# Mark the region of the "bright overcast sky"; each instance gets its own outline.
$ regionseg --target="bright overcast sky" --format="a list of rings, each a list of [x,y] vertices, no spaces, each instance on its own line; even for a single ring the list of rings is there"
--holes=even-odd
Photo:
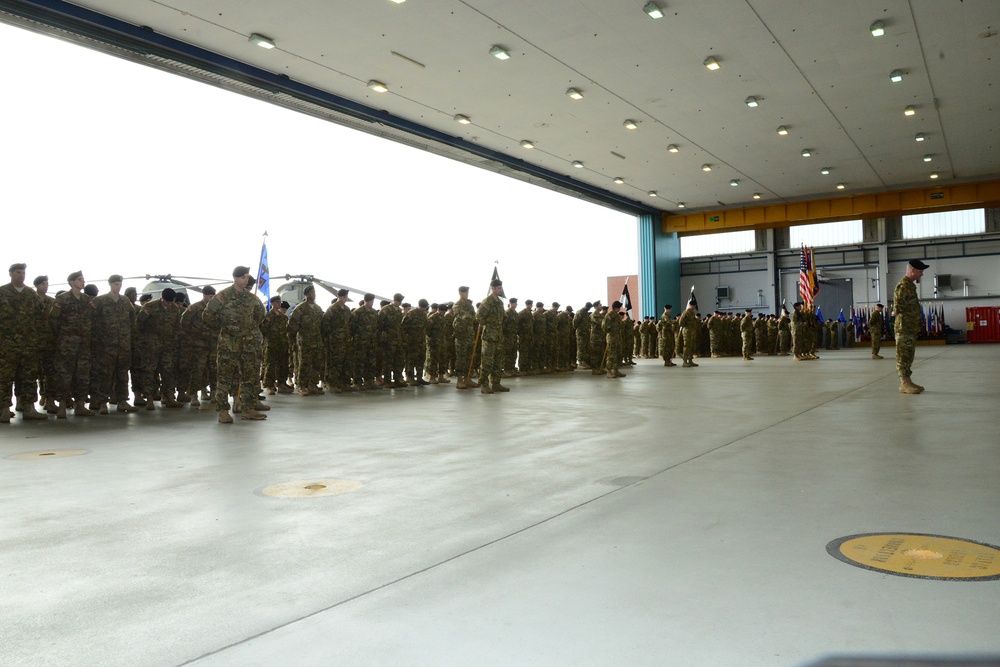
[[[474,167],[1,23],[0,58],[4,64],[3,153],[0,180],[3,196],[3,263],[26,262],[28,278],[47,273],[54,287],[78,268],[104,292],[111,272],[128,276],[163,273],[228,279],[234,265],[257,266],[263,232],[267,230],[272,283],[279,274],[304,273],[381,294],[404,293],[408,301],[453,299],[459,283],[485,295],[495,260],[508,296],[574,305],[605,296],[607,276],[637,273],[636,218]],[[125,281],[141,288],[145,280]]]

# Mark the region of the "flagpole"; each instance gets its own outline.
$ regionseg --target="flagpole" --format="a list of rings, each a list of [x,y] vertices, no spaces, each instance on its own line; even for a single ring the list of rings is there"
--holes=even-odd
[[[256,295],[258,290],[259,282],[260,284],[259,275],[260,269],[263,263],[265,250],[266,246],[266,241],[268,234],[266,229],[262,237],[262,247],[260,256],[258,264],[258,268],[254,288],[254,294]]]

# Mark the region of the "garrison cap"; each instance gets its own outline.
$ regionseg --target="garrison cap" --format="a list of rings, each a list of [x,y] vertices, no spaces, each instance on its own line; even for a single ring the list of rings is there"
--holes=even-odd
[[[72,282],[79,279],[83,277],[82,271],[77,271],[70,273],[67,279],[67,282]]]
[[[16,270],[26,270],[26,264],[24,263],[15,263],[15,264],[10,265],[9,272],[12,272]]]
[[[216,294],[217,292],[216,288],[210,285],[205,287],[202,291],[203,295],[207,295],[211,296]]]
[[[926,270],[930,266],[918,259],[913,259],[908,262],[909,266],[910,266],[918,270]]]
[[[491,280],[490,285],[491,289],[493,287],[499,287],[503,285],[502,280],[498,279],[493,279],[495,280]]]
[[[425,299],[421,298],[418,302],[418,307],[423,308],[428,308],[429,306],[429,302]]]
[[[250,270],[249,267],[243,266],[238,266],[233,269],[232,275],[234,278],[243,276],[248,275]]]
[[[41,283],[46,282],[48,282],[48,276],[42,275],[36,277],[33,282],[33,287],[38,287]]]
[[[123,278],[121,275],[117,274],[112,274],[108,279],[109,284],[111,283],[120,282],[118,283],[123,282]]]
[[[165,301],[173,301],[176,294],[176,291],[169,287],[164,289],[161,293],[161,299]]]
[[[396,292],[393,296],[393,301],[398,301],[402,302],[405,298],[403,294]]]
[[[83,291],[87,294],[92,297],[96,297],[99,293],[97,286],[93,284],[89,284],[85,286]]]

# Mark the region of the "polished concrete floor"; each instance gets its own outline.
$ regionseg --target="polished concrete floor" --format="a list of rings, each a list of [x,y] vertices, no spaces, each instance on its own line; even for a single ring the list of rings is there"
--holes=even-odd
[[[907,578],[849,566],[826,553],[831,539],[870,532],[915,532],[1000,544],[1000,346],[918,347],[914,378],[928,388],[921,396],[900,396],[891,357],[873,362],[864,348],[824,353],[820,361],[705,359],[697,369],[670,368],[645,360],[617,381],[585,372],[512,379],[510,394],[487,396],[446,386],[311,398],[275,396],[268,421],[218,425],[214,413],[189,409],[1,426],[0,441],[0,665],[60,665],[639,665],[706,666],[805,665],[830,656],[1000,656],[1000,580],[973,582]],[[306,497],[273,497],[264,489],[289,482]],[[319,495],[340,488],[332,479],[357,482],[349,493]]]

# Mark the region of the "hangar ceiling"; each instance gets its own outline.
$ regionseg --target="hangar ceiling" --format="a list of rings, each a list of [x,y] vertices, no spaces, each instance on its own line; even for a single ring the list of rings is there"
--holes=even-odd
[[[233,89],[625,211],[677,213],[888,191],[939,183],[970,182],[1000,177],[1000,4],[994,0],[619,0],[185,0],[88,0],[71,5],[57,0],[0,0],[0,19]],[[276,48],[266,50],[248,40],[255,34],[272,39]],[[495,46],[510,54],[505,61],[490,55]],[[660,9],[663,17],[654,19],[644,10]],[[710,57],[720,65],[715,71],[704,65]],[[385,84],[386,92],[375,92],[372,81]],[[872,36],[877,21],[885,34]]]

